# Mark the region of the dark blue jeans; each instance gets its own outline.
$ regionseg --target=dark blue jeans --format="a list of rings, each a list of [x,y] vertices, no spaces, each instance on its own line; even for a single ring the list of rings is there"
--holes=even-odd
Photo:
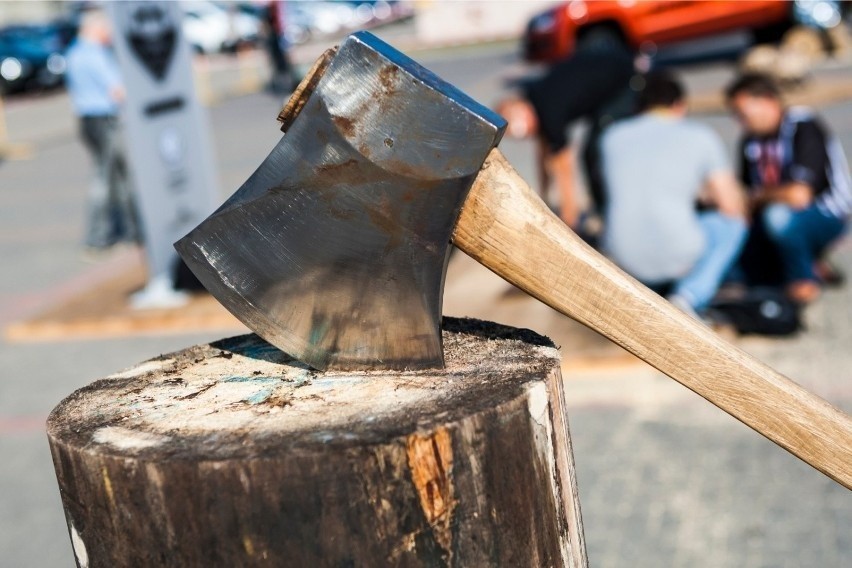
[[[784,285],[796,281],[807,280],[820,281],[814,270],[814,263],[824,252],[829,245],[844,233],[846,225],[844,220],[824,213],[815,205],[803,210],[796,210],[784,204],[775,203],[766,207],[755,216],[748,239],[733,276],[733,280],[740,280],[752,285]]]

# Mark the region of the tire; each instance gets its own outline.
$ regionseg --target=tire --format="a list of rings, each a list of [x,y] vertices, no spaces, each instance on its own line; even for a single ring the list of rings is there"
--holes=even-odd
[[[622,33],[614,25],[596,25],[579,31],[577,42],[577,50],[596,49],[619,50],[627,51],[628,47]]]

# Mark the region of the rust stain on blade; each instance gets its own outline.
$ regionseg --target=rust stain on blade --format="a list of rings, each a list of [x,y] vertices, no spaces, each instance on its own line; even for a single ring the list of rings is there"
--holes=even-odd
[[[385,204],[378,209],[374,208],[367,209],[366,212],[374,226],[388,236],[388,240],[385,249],[386,252],[400,246],[405,235],[405,228],[399,224],[393,214],[394,210]]]
[[[355,121],[350,118],[343,116],[335,115],[331,117],[333,122],[343,135],[348,138],[354,138],[356,133],[355,128]]]
[[[350,159],[342,163],[335,163],[323,164],[316,167],[316,172],[321,173],[338,174],[345,175],[344,171],[359,164],[356,159]]]
[[[390,65],[388,66],[384,66],[379,72],[379,81],[385,94],[394,94],[397,88],[399,69],[396,65]]]
[[[422,510],[432,528],[436,541],[446,553],[449,561],[452,556],[452,531],[451,527],[452,513],[455,506],[454,491],[452,481],[452,439],[446,428],[439,428],[428,435],[412,434],[407,439],[407,454],[413,482],[417,490]]]

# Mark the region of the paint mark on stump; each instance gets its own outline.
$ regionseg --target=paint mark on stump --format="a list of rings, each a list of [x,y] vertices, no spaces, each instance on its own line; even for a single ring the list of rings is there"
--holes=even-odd
[[[281,377],[276,377],[253,375],[255,376],[233,376],[222,379],[222,382],[227,383],[242,383],[263,384],[280,383],[284,379]]]
[[[139,450],[156,446],[163,444],[169,441],[169,437],[161,435],[137,431],[121,427],[108,426],[98,429],[93,435],[92,440],[96,443],[110,445],[119,450]]]
[[[408,462],[414,484],[418,494],[422,510],[433,531],[436,541],[446,553],[448,562],[452,559],[452,531],[451,527],[452,513],[455,506],[454,491],[452,480],[452,439],[446,428],[440,428],[427,435],[412,434],[407,439],[407,448]]]
[[[70,528],[72,545],[79,568],[88,568],[89,564],[89,560],[85,544],[73,524],[70,524]]]
[[[174,363],[174,359],[166,359],[162,360],[158,360],[148,361],[137,366],[108,376],[107,379],[122,379],[139,377],[148,373],[159,371]]]
[[[104,488],[111,506],[114,510],[116,507],[114,494],[110,477],[105,465],[102,469],[102,475],[104,483]]]
[[[243,535],[242,541],[243,543],[243,547],[247,555],[250,557],[254,556],[255,552],[253,541],[251,539],[249,535]]]
[[[544,426],[549,420],[548,412],[549,402],[548,393],[545,384],[541,383],[537,383],[529,389],[528,400],[528,407],[531,418],[540,426]]]
[[[244,399],[244,403],[245,402],[252,405],[257,405],[266,402],[271,396],[276,389],[273,387],[266,387],[266,388],[259,390],[251,395]]]

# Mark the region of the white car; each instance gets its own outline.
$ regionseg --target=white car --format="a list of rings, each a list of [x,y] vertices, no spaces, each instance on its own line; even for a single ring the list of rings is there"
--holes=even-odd
[[[298,8],[307,13],[311,19],[311,26],[314,32],[320,35],[331,35],[347,29],[353,22],[355,11],[353,5],[343,2],[319,1],[298,3]]]
[[[208,1],[182,1],[181,6],[184,16],[182,26],[183,31],[187,39],[196,51],[203,53],[213,53],[234,48],[242,42],[255,42],[260,34],[260,22],[257,18],[245,13],[237,11],[230,11],[216,3]]]

